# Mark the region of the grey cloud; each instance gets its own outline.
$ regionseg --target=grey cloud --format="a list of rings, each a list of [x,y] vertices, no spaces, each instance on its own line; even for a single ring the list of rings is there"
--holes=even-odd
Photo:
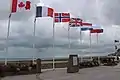
[[[118,0],[111,1],[109,0],[104,0],[103,11],[104,16],[106,19],[106,20],[110,21],[108,22],[116,25],[120,25],[119,15],[120,13],[120,6],[119,5],[120,1]]]
[[[79,29],[75,28],[71,28],[70,34],[71,44],[71,48],[69,51],[68,46],[69,42],[68,41],[68,37],[67,30],[68,26],[67,24],[63,25],[65,27],[64,28],[60,25],[62,24],[55,25],[55,47],[53,50],[52,45],[53,41],[52,36],[52,19],[48,18],[38,18],[36,24],[36,36],[37,37],[33,38],[33,23],[35,14],[34,9],[34,7],[33,7],[31,12],[30,13],[26,12],[22,13],[17,13],[12,15],[11,22],[10,34],[9,41],[9,53],[8,57],[32,57],[33,55],[37,57],[37,56],[44,57],[52,57],[54,56],[59,57],[68,56],[69,52],[72,53],[77,53],[81,55],[93,55],[98,54],[102,55],[102,54],[106,55],[107,52],[113,52],[114,50],[113,40],[117,38],[118,39],[120,39],[119,35],[119,31],[118,28],[111,27],[111,25],[119,23],[117,21],[116,15],[117,16],[118,15],[116,11],[117,10],[120,8],[118,6],[117,8],[112,5],[111,4],[112,1],[104,0],[98,0],[99,4],[99,5],[98,9],[96,6],[96,2],[93,0],[74,0],[76,1],[70,0],[55,0],[49,2],[48,0],[44,1],[55,9],[56,11],[60,12],[65,11],[63,12],[70,11],[74,16],[78,16],[86,21],[88,20],[89,21],[93,23],[96,23],[103,24],[104,30],[105,30],[104,33],[99,35],[99,42],[97,46],[96,41],[96,37],[94,34],[92,37],[92,54],[90,53],[89,42],[89,36],[88,32],[87,34],[83,32],[82,35],[83,39],[83,43],[81,44],[80,45],[79,38]],[[5,8],[0,8],[0,19],[4,21],[0,21],[1,24],[0,25],[1,26],[0,33],[3,35],[0,35],[0,41],[2,41],[4,42],[6,38],[7,26],[6,21],[7,23],[9,12],[9,6],[8,4],[6,8],[5,5],[2,5],[3,4],[7,3],[8,0],[5,2],[4,0],[1,5]],[[1,43],[0,50],[3,51],[3,50],[5,47],[5,43]],[[32,49],[32,45],[34,41],[36,45],[36,49]],[[115,11],[114,12],[110,12],[110,8],[113,7]],[[36,2],[40,0],[32,0],[33,2],[34,3],[38,3]],[[115,3],[117,7],[117,3],[115,1]],[[113,15],[112,16],[112,17],[109,16]],[[2,54],[3,52],[0,52]]]
[[[32,11],[24,12],[20,12],[12,13],[12,18],[11,19],[15,21],[20,21],[27,20],[33,15],[35,15],[35,4],[36,4],[40,1],[38,0],[30,0],[32,4],[31,7],[32,5],[31,10]],[[4,20],[8,19],[8,17],[11,11],[10,6],[11,8],[12,0],[4,0],[6,1],[1,1],[0,5],[2,6],[0,9],[0,20]]]
[[[110,23],[110,25],[114,24],[119,25],[120,21],[119,23],[119,15],[120,11],[119,13],[120,8],[119,5],[120,1],[118,0],[111,1],[109,0],[79,0],[71,1],[67,0],[63,1],[63,0],[60,2],[54,2],[50,4],[54,9],[55,7],[55,10],[59,12],[60,10],[60,12],[63,11],[70,11],[70,13],[71,13],[75,16],[77,17],[78,16],[82,18],[84,20],[88,20],[92,22],[93,23],[101,24],[105,24],[109,25]]]
[[[52,6],[56,9],[55,10],[59,12],[60,11],[61,12],[62,11],[66,12],[64,11],[68,11],[73,15],[77,17],[79,17],[86,21],[87,20],[89,20],[93,22],[99,19],[98,18],[98,17],[96,9],[96,1],[94,0],[77,0],[73,1],[65,0],[66,1],[57,2],[59,3],[56,2],[50,5]]]

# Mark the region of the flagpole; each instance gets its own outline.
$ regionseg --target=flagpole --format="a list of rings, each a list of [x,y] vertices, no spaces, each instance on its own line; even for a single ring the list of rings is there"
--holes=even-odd
[[[11,17],[11,13],[10,12],[8,23],[7,33],[6,44],[6,49],[5,50],[6,54],[5,61],[5,65],[7,65],[8,52],[8,44],[9,38],[10,26]]]
[[[82,43],[82,34],[81,27],[79,28],[80,30],[80,36],[79,34],[80,38],[80,42]]]
[[[34,50],[35,48],[35,37],[36,33],[35,35],[36,31],[36,16],[34,20],[34,24],[33,37],[33,45],[32,46]],[[34,63],[35,56],[33,54],[33,60],[32,58],[33,61],[33,65]]]
[[[100,56],[98,56],[98,62],[100,66]],[[96,34],[97,38],[97,46],[98,44],[98,33]]]
[[[97,38],[97,45],[98,43],[98,33],[96,34]]]
[[[90,44],[90,53],[92,53],[92,51],[91,47],[92,49],[91,44],[91,33],[89,33],[90,40],[89,38]]]
[[[92,50],[91,39],[91,32],[90,34],[90,54],[92,54]],[[92,60],[92,55],[91,57],[91,62]]]
[[[80,38],[80,42],[82,43],[82,30],[81,29],[82,25],[82,21],[84,20],[81,20],[80,26],[79,30],[80,28],[80,36],[79,34]]]
[[[53,18],[53,50],[55,46],[55,28],[54,17]],[[55,70],[55,59],[53,54],[53,70]]]
[[[68,47],[70,50],[71,46],[70,37],[70,26],[68,24],[68,39],[69,43]]]

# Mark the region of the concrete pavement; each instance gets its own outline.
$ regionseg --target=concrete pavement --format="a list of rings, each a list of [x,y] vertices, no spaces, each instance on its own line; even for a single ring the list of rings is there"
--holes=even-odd
[[[6,77],[3,79],[2,80],[120,80],[120,68],[111,67],[107,66],[109,67],[105,66],[107,67],[103,66],[98,67],[90,68],[80,69],[78,73],[67,73],[67,70],[65,69],[56,69],[55,71],[49,70],[43,70],[43,72],[44,73],[40,74],[40,78],[42,79],[37,79],[39,78],[36,79],[36,75],[26,75],[22,76],[24,75],[18,76]]]

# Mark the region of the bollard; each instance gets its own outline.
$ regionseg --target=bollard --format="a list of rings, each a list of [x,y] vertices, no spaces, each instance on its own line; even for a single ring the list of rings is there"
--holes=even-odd
[[[41,73],[41,59],[37,59],[36,63],[37,61],[36,67],[37,73]]]
[[[36,73],[37,71],[36,78],[36,79],[40,80],[40,76],[39,76],[41,72],[41,59],[37,59],[36,61],[37,65],[36,63],[36,71],[37,69]]]
[[[69,58],[67,68],[67,73],[74,73],[79,72],[79,62],[78,55],[69,55]]]

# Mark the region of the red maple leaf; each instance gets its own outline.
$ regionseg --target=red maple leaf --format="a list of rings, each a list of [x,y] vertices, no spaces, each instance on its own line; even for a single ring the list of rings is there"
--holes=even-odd
[[[30,1],[26,1],[26,5],[25,8],[26,10],[30,10],[31,6],[31,2]]]
[[[22,2],[20,2],[18,5],[18,7],[22,8],[26,5]]]

